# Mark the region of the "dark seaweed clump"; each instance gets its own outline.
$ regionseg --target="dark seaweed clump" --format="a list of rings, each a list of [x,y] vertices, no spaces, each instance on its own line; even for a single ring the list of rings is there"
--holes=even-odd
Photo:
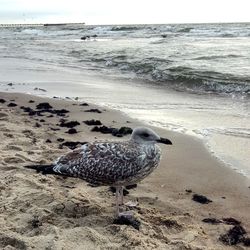
[[[17,104],[12,102],[7,105],[9,107],[13,107],[17,106]]]
[[[71,121],[67,122],[66,120],[62,119],[61,118],[59,126],[62,127],[72,128],[79,125],[81,124],[77,121]]]
[[[74,141],[76,142],[72,141],[66,141],[58,146],[60,147],[58,148],[63,148],[63,146],[65,146],[73,150],[74,149],[81,145],[83,145],[87,143],[88,142],[84,142]]]
[[[39,116],[43,116],[43,113],[48,113],[55,114],[59,116],[65,116],[65,114],[69,112],[68,110],[64,109],[53,109],[51,105],[50,104],[45,102],[46,103],[40,103],[35,107],[39,110],[33,110],[32,108],[23,106],[20,107],[24,112],[28,113],[29,116],[35,116],[35,115]]]
[[[222,223],[222,221],[218,219],[214,218],[206,218],[202,220],[204,223],[213,224],[213,225]]]
[[[66,133],[70,134],[74,134],[78,132],[77,131],[75,128],[70,128]]]
[[[101,121],[99,120],[95,120],[94,119],[90,120],[83,121],[86,125],[90,126],[95,125],[102,125]]]
[[[132,216],[122,216],[124,215],[120,216],[113,221],[114,224],[123,225],[130,225],[136,229],[139,230],[141,222],[140,224],[140,221],[139,221]]]
[[[199,203],[203,204],[207,204],[213,201],[209,199],[205,196],[197,194],[194,194],[192,200],[193,200]]]
[[[52,109],[52,107],[49,103],[45,102],[41,103],[40,103],[35,107],[38,109]]]
[[[227,233],[220,236],[219,239],[222,242],[226,245],[235,245],[239,243],[243,242],[244,236],[246,233],[245,229],[241,226],[240,225],[236,225],[227,232]]]
[[[103,112],[98,109],[90,109],[88,110],[83,111],[86,112],[90,112],[97,113],[101,113]]]
[[[112,134],[114,136],[118,137],[122,137],[128,134],[131,134],[133,130],[131,128],[127,127],[122,127],[119,129],[105,126],[101,126],[101,127],[96,126],[90,131],[95,132],[99,132],[105,134]]]

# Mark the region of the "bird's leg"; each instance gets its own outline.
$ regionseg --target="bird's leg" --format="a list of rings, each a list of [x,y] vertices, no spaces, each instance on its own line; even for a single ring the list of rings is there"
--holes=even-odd
[[[124,218],[131,219],[133,216],[133,212],[131,211],[121,211],[120,213],[120,205],[123,205],[123,187],[121,186],[122,187],[117,187],[116,190],[116,216],[117,218],[122,217],[126,217]]]
[[[119,203],[120,197],[120,187],[116,187],[116,217],[119,217],[119,209],[120,201]]]
[[[121,197],[120,201],[120,205],[123,205],[123,186],[121,186],[120,189],[120,196],[121,194],[120,199]]]

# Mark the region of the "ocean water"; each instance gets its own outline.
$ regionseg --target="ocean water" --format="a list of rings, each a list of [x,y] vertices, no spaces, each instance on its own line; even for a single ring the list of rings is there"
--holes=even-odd
[[[28,92],[35,94],[77,97],[89,101],[121,110],[133,117],[154,125],[183,133],[190,134],[203,139],[210,151],[237,171],[250,177],[250,52],[250,24],[216,24],[142,25],[77,26],[19,27],[0,28],[0,90]],[[34,91],[35,87],[45,88],[48,92]],[[8,86],[9,82],[15,83],[12,87]],[[85,40],[80,39],[85,36]]]

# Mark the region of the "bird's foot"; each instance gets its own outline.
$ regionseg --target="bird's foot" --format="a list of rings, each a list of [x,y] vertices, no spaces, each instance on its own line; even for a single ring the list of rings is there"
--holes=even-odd
[[[123,216],[123,218],[132,219],[134,215],[133,211],[122,211],[124,212],[119,212],[118,217],[118,218],[122,218]]]
[[[134,207],[138,206],[139,202],[138,204],[138,201],[129,201],[125,203],[125,206],[130,207]]]
[[[131,211],[123,211],[125,212],[121,212],[117,215],[119,216],[114,220],[114,224],[125,225],[130,225],[136,229],[139,230],[141,222],[135,218],[133,212]]]

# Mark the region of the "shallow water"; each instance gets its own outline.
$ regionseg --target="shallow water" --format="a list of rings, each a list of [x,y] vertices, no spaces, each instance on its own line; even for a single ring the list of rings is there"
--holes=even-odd
[[[211,151],[238,171],[250,177],[249,155],[250,141],[250,100],[249,96],[250,86],[250,59],[248,51],[250,51],[250,24],[245,24],[215,25],[194,25],[108,26],[87,26],[75,28],[52,27],[48,29],[43,28],[30,28],[2,29],[0,41],[0,90],[27,92],[38,95],[79,97],[83,100],[118,109],[133,117],[154,125],[200,137],[205,141]],[[98,34],[97,38],[92,38],[82,41],[78,38],[87,34],[91,35]],[[45,88],[48,92],[34,91],[35,87]],[[11,87],[6,84],[10,82],[15,84]]]

